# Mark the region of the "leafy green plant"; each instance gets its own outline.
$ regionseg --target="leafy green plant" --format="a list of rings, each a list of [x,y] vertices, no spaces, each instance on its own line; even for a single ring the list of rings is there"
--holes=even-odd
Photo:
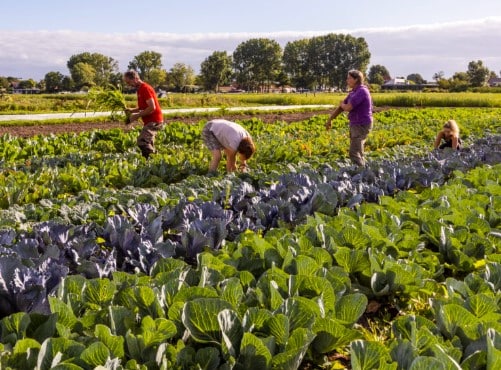
[[[120,88],[110,86],[110,88],[92,87],[88,93],[88,98],[87,109],[92,107],[95,112],[100,111],[110,111],[111,119],[117,119],[117,114],[122,113],[126,115],[126,123],[130,123],[129,112],[128,114],[126,100]]]

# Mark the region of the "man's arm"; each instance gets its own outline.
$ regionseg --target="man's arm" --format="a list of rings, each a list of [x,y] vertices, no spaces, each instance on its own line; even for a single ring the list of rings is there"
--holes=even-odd
[[[140,110],[139,108],[132,110],[131,121],[135,121],[139,119],[141,117],[146,116],[154,112],[155,108],[156,108],[154,99],[150,97],[146,102],[148,106],[144,110]]]

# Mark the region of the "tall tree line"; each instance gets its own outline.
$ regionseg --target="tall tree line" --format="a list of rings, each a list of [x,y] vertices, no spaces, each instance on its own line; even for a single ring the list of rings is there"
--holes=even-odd
[[[156,87],[162,87],[177,91],[183,91],[187,86],[200,85],[206,90],[218,91],[219,87],[234,81],[242,88],[249,91],[268,91],[272,85],[280,85],[290,84],[296,87],[305,88],[333,87],[340,88],[344,85],[346,71],[353,68],[362,70],[366,69],[370,59],[370,53],[365,39],[341,34],[329,34],[324,36],[320,36],[287,43],[284,49],[274,40],[266,38],[254,38],[240,43],[231,55],[224,51],[215,51],[202,62],[199,76],[195,76],[194,69],[183,63],[177,63],[168,71],[163,68],[160,53],[153,51],[144,51],[134,57],[128,64],[128,69],[136,70],[142,79]],[[121,83],[121,75],[118,68],[118,62],[112,58],[99,53],[84,52],[70,57],[67,63],[70,76],[65,76],[59,72],[50,72],[45,75],[44,82],[47,91],[52,92],[64,90],[78,90],[95,86],[117,85]]]
[[[163,69],[161,53],[146,50],[133,57],[127,67],[137,71],[143,80],[154,86],[173,91],[190,91],[194,84],[200,86],[206,91],[218,91],[221,86],[235,82],[239,88],[249,91],[268,91],[272,85],[289,86],[306,89],[345,88],[346,71],[356,69],[366,72],[371,55],[365,38],[333,33],[288,42],[283,49],[277,41],[266,38],[253,38],[239,44],[231,55],[226,51],[215,51],[201,63],[200,73],[197,77],[192,67],[184,63],[175,63],[169,70]],[[41,83],[47,92],[72,91],[96,86],[121,85],[122,79],[117,60],[99,53],[84,52],[70,57],[67,63],[69,75],[64,75],[59,72],[48,72]],[[434,78],[441,82],[440,87],[483,86],[494,73],[486,68],[481,61],[471,61],[466,72],[458,72],[449,80],[444,79],[443,72],[438,72]],[[383,65],[372,65],[368,72],[369,82],[380,85],[391,77],[388,71]],[[417,73],[412,73],[408,79],[421,84],[425,80]]]

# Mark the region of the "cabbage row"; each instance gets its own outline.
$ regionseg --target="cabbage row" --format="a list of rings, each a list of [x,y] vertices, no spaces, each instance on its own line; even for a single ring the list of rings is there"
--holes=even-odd
[[[148,272],[136,274],[114,271],[107,278],[87,279],[81,275],[67,276],[56,288],[55,283],[64,272],[53,263],[63,254],[74,257],[77,266],[79,249],[71,251],[76,230],[57,233],[55,224],[40,231],[38,250],[46,249],[54,258],[45,255],[26,280],[24,265],[39,262],[32,248],[21,244],[10,247],[24,258],[1,258],[3,284],[19,291],[31,287],[16,298],[26,312],[9,315],[0,321],[5,365],[20,368],[49,368],[57,364],[63,368],[93,368],[99,365],[109,368],[245,368],[251,364],[260,368],[298,368],[301,363],[326,364],[343,363],[348,345],[352,368],[412,368],[425,365],[470,368],[496,368],[500,362],[501,276],[500,232],[501,187],[498,182],[501,166],[477,168],[439,188],[434,187],[417,194],[401,191],[394,197],[383,196],[379,203],[365,203],[353,208],[341,208],[335,217],[318,214],[292,230],[282,227],[270,229],[265,235],[248,230],[235,241],[223,243],[218,251],[207,250],[198,254],[196,267],[179,259],[163,258],[154,262]],[[376,316],[383,313],[390,322],[387,333],[371,332],[371,313]],[[109,237],[119,245],[138,233],[128,228],[123,234]],[[100,265],[100,272],[107,275],[107,265]],[[47,297],[44,289],[54,288],[54,293]],[[4,294],[1,302],[12,302]],[[146,255],[137,262],[148,263]],[[337,360],[327,355],[338,352]]]

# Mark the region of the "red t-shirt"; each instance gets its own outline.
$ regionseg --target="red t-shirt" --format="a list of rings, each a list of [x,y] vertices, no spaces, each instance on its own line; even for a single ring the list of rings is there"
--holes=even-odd
[[[163,122],[163,117],[162,110],[159,103],[155,92],[153,88],[147,83],[143,82],[137,90],[138,106],[140,110],[145,110],[148,106],[147,101],[150,99],[154,99],[155,105],[155,110],[151,114],[141,117],[144,124],[151,123],[149,122],[154,122],[158,123]]]

